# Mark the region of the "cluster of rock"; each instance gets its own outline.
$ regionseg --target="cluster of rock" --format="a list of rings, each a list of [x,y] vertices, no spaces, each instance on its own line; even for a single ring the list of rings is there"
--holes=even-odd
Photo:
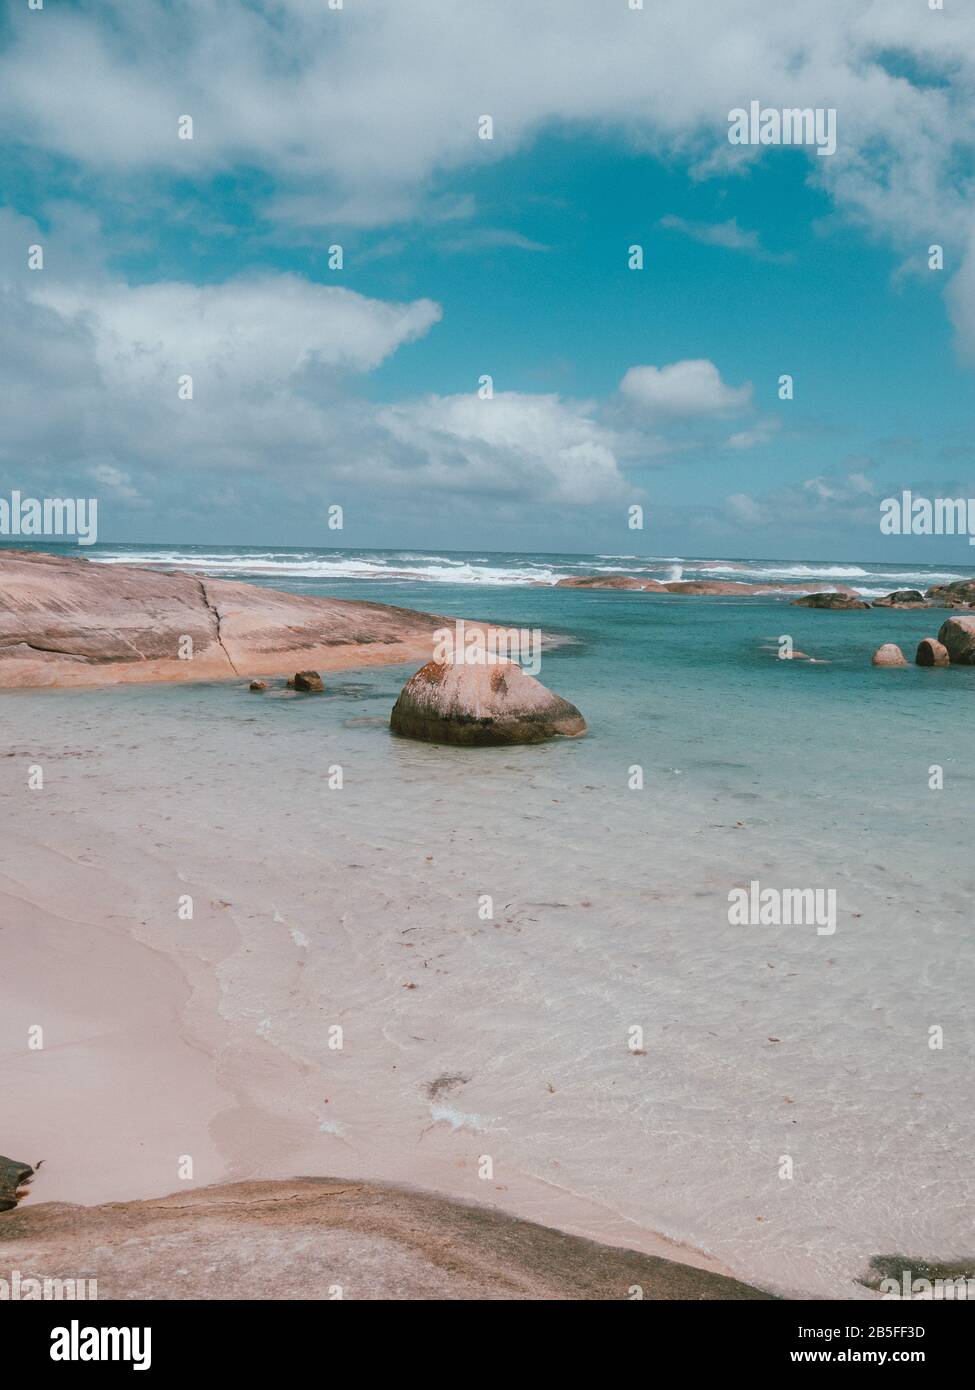
[[[869,602],[862,599],[852,590],[844,588],[834,591],[809,594],[793,600],[794,606],[838,610],[877,608],[911,609],[930,608],[975,609],[975,580],[966,579],[928,588],[925,593],[915,589],[898,590]]]
[[[952,664],[975,664],[975,618],[952,618],[942,626],[938,638],[924,638],[918,645],[915,656],[915,663],[920,666],[932,666],[943,667]],[[894,643],[886,643],[876,650],[872,658],[872,664],[878,666],[896,667],[909,665],[902,649]]]
[[[695,580],[661,581],[643,577],[612,575],[566,577],[557,581],[554,587],[606,590],[640,591],[651,593],[685,595],[742,596],[775,593],[791,593],[795,591],[795,585],[768,583],[764,584],[725,580]],[[852,594],[852,589],[843,591]]]
[[[298,672],[292,677],[286,680],[286,689],[302,692],[320,693],[324,691],[324,686],[321,675],[317,671],[307,670]],[[249,690],[257,694],[268,690],[268,684],[265,680],[255,679],[249,683]]]

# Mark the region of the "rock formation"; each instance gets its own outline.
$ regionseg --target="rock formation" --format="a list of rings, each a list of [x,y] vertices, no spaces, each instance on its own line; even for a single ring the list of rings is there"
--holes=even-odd
[[[585,732],[587,724],[577,709],[510,661],[447,664],[431,661],[411,677],[401,692],[392,711],[390,726],[395,733],[426,741],[467,746],[501,744],[532,743],[558,736],[575,736]]]
[[[10,549],[0,551],[0,687],[50,686],[128,682],[202,680],[271,674],[315,666],[322,669],[428,658],[434,648],[433,635],[448,619],[375,603],[292,595],[260,586],[131,566],[95,563],[82,558]]]

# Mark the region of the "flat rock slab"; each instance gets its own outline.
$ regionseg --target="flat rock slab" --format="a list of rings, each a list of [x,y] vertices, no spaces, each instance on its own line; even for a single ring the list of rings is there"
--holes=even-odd
[[[636,1284],[646,1299],[761,1300],[772,1296],[731,1278],[663,1258],[606,1246],[477,1206],[379,1184],[321,1178],[300,1178],[288,1181],[248,1182],[193,1189],[160,1199],[84,1207],[49,1202],[0,1217],[5,1263],[26,1278],[96,1278],[98,1299],[277,1299],[326,1300],[336,1297],[364,1300],[628,1300]]]
[[[293,595],[260,586],[134,566],[94,563],[81,558],[15,550],[0,551],[0,687],[54,686],[130,682],[206,680],[413,659],[428,655],[444,618],[381,604]]]

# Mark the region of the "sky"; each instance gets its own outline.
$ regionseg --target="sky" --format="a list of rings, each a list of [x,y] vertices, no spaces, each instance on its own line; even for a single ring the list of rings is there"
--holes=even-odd
[[[884,536],[879,505],[886,496],[975,497],[975,4],[946,0],[797,0],[785,7],[744,0],[252,0],[4,0],[0,22],[0,298],[1,495],[98,497],[101,541],[521,550],[975,563],[965,538]],[[835,109],[837,151],[729,142],[729,111],[761,105]],[[931,245],[943,247],[943,269],[929,268]],[[327,527],[332,506],[342,507],[342,531]],[[30,247],[42,247],[43,268],[29,268]],[[782,376],[793,377],[793,399],[780,399]]]

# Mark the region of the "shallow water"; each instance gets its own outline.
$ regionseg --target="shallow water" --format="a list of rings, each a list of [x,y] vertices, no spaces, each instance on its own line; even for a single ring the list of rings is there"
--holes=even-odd
[[[492,1155],[496,1175],[526,1174],[719,1257],[743,1278],[788,1291],[845,1296],[876,1252],[963,1258],[974,1250],[971,1086],[973,966],[971,817],[975,779],[967,727],[975,697],[975,668],[875,670],[868,658],[881,641],[898,641],[908,653],[945,615],[913,611],[819,612],[772,600],[650,598],[641,594],[369,580],[324,590],[562,633],[573,641],[544,652],[540,679],[579,706],[591,724],[587,738],[526,748],[459,750],[395,740],[384,723],[409,667],[335,674],[325,696],[252,695],[237,684],[12,694],[0,699],[4,783],[21,785],[24,761],[49,756],[45,811],[94,862],[131,848],[144,940],[192,953],[194,926],[172,927],[171,894],[199,883],[235,922],[236,945],[217,954],[223,1020],[251,1048],[276,1050],[297,1069],[282,1144],[321,1134],[323,1171],[340,1172],[343,1153],[365,1171],[406,1176],[432,1134],[446,1134],[477,1200],[476,1159]],[[836,889],[836,933],[805,926],[730,926],[728,893],[757,879],[764,886]],[[823,664],[776,660],[781,634]],[[250,1098],[256,1107],[278,1103],[257,1075]],[[344,1028],[343,1052],[329,1050],[329,1026]],[[944,767],[944,790],[929,789],[931,765]],[[634,765],[644,768],[643,791],[627,787]],[[944,1029],[943,1049],[928,1047],[931,1027]],[[641,1050],[628,1047],[633,1026],[643,1029]],[[482,894],[492,897],[493,917],[479,915]],[[336,764],[345,785],[327,787]]]

